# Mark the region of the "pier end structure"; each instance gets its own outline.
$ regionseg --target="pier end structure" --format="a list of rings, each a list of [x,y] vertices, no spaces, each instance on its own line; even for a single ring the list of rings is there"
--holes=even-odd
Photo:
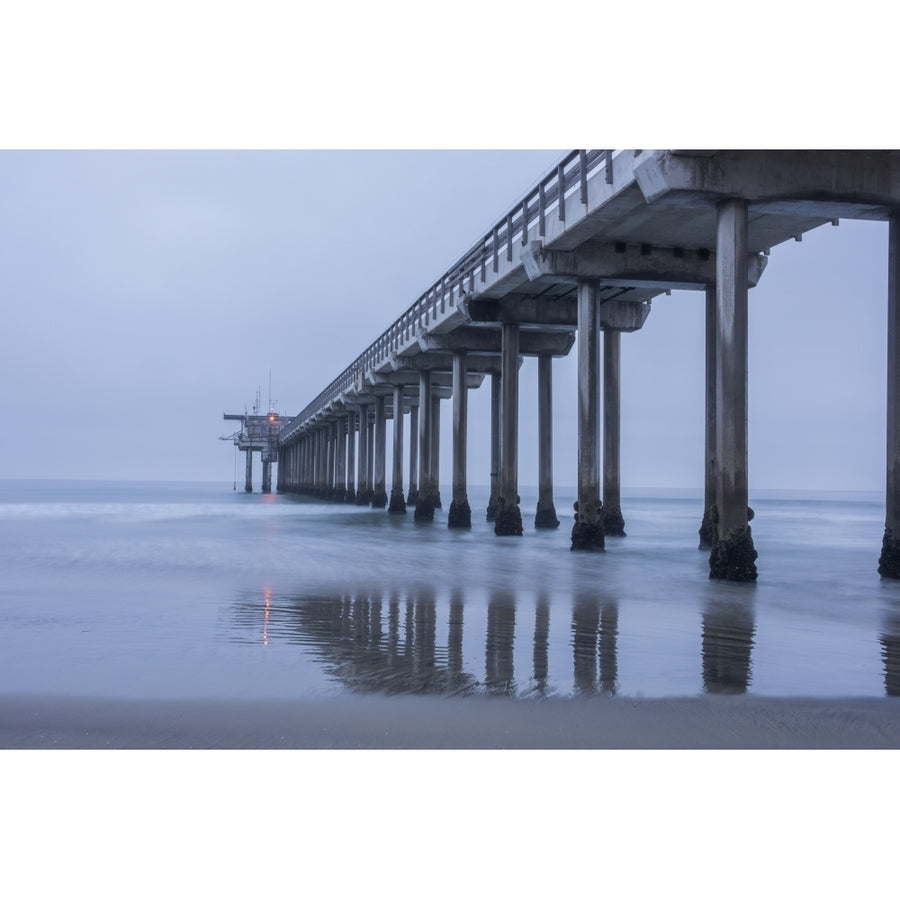
[[[265,415],[259,414],[255,408],[253,413],[235,414],[223,413],[223,419],[242,422],[239,431],[229,436],[223,436],[222,439],[232,441],[236,447],[246,455],[245,468],[245,492],[253,492],[252,467],[252,453],[257,452],[261,455],[262,471],[262,483],[261,488],[263,493],[272,493],[272,464],[278,462],[278,435],[283,425],[288,421],[288,417],[281,416],[272,409]]]

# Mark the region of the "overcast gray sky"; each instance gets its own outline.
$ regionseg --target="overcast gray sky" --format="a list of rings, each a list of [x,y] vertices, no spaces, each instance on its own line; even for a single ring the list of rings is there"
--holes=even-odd
[[[0,409],[7,436],[0,449],[0,477],[232,480],[234,449],[217,438],[230,430],[221,413],[251,406],[259,386],[266,402],[269,370],[278,411],[295,414],[526,192],[566,152],[559,149],[504,151],[3,151],[0,161],[0,287],[4,319],[0,337]],[[755,488],[881,489],[884,481],[886,268],[886,224],[844,221],[773,249],[763,281],[750,294],[750,479]],[[703,294],[675,292],[657,300],[642,332],[623,336],[622,476],[625,487],[693,487],[701,484],[703,443]],[[555,479],[560,486],[575,483],[575,355],[555,363]],[[536,365],[529,359],[521,370],[520,484],[536,483]],[[488,384],[470,396],[470,482],[488,482]],[[444,404],[442,481],[449,478],[450,409]]]

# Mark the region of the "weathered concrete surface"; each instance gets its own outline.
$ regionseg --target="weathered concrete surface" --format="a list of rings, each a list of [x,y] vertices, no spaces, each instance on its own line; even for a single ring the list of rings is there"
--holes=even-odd
[[[672,289],[702,289],[715,282],[716,255],[708,250],[686,250],[681,247],[659,247],[632,242],[591,240],[586,242],[576,250],[550,250],[535,241],[522,251],[522,263],[529,278],[533,281],[540,279],[574,284],[581,279],[592,279],[598,287],[609,285],[621,287],[658,289],[662,285]],[[756,285],[766,265],[766,258],[759,254],[748,254],[747,269],[750,287]]]
[[[432,441],[433,433],[432,422],[433,408],[431,400],[431,371],[424,370],[420,372],[419,389],[418,447],[419,453],[419,488],[414,517],[415,521],[433,521],[435,505],[434,501],[431,470],[432,460]]]
[[[465,354],[457,353],[454,358],[453,373],[453,462],[452,499],[448,517],[448,528],[471,528],[471,511],[467,496],[467,428],[468,408],[467,359]]]
[[[398,385],[394,387],[393,398],[393,434],[392,457],[392,482],[390,500],[388,512],[394,514],[406,514],[407,510],[403,489],[403,425],[404,421],[403,402],[403,387]]]
[[[618,330],[608,328],[603,330],[603,498],[602,518],[604,534],[612,536],[625,536],[625,524],[621,509],[620,464],[620,436],[621,428],[620,391],[620,360],[621,334]]]
[[[599,404],[600,376],[598,310],[595,284],[588,279],[578,283],[578,465],[577,500],[575,504],[575,518],[571,538],[571,550],[603,549],[605,544],[601,512],[599,466]]]
[[[509,501],[506,494],[499,498],[495,521],[494,533],[499,536],[521,536],[523,532],[523,524],[520,507],[521,498],[517,494],[509,496]]]
[[[245,451],[246,458],[245,487],[245,492],[252,492],[252,451],[247,450]]]
[[[538,439],[539,443],[538,466],[538,483],[539,491],[534,524],[534,528],[557,528],[559,524],[553,498],[553,459],[552,455],[553,437],[552,404],[552,358],[548,353],[538,357]]]
[[[440,392],[432,390],[432,401],[431,432],[430,467],[429,480],[431,488],[431,496],[435,509],[442,509],[442,502],[440,492],[440,427],[441,423],[440,404],[442,397]]]
[[[494,521],[499,507],[500,487],[500,418],[501,396],[501,374],[494,371],[491,375],[491,458],[490,481],[490,494],[486,514],[487,521]]]
[[[335,481],[334,498],[336,502],[344,503],[346,500],[346,424],[342,416],[337,418],[334,424],[336,441],[335,452],[336,465],[335,470]]]
[[[375,439],[374,456],[374,469],[372,507],[382,509],[387,506],[388,500],[386,489],[386,427],[385,398],[382,394],[376,398],[374,432]]]
[[[582,550],[601,551],[605,549],[605,537],[602,514],[602,502],[598,499],[583,505],[577,500],[573,505],[575,512],[574,518],[575,520],[571,535],[571,550]]]
[[[497,536],[523,534],[518,487],[518,378],[519,354],[519,324],[504,323],[502,329],[501,387],[500,495],[494,530]]]
[[[886,497],[886,522],[878,573],[884,577],[900,578],[900,329],[897,324],[900,311],[900,214],[891,217],[889,225],[888,275],[887,370]]]
[[[409,490],[406,501],[407,506],[416,506],[418,501],[418,462],[419,456],[418,437],[419,433],[418,412],[418,402],[412,404],[410,410],[409,441],[410,445],[409,454]]]
[[[369,445],[368,436],[369,432],[368,425],[368,404],[360,404],[358,426],[359,430],[358,439],[358,465],[356,505],[369,505],[371,500],[370,485],[368,478],[368,467]]]
[[[716,503],[717,478],[716,449],[717,432],[716,427],[716,355],[717,335],[716,288],[714,286],[706,288],[705,305],[705,422],[704,495],[703,514],[699,532],[699,550],[711,550],[715,537],[715,529],[710,514],[711,507]]]
[[[760,250],[779,242],[765,243],[763,228],[777,229],[779,222],[766,223],[758,221],[766,215],[783,221],[789,217],[808,217],[826,222],[836,218],[887,219],[891,209],[896,207],[900,174],[900,159],[896,154],[882,151],[838,150],[720,150],[705,158],[675,151],[645,151],[634,166],[635,179],[649,204],[678,206],[687,212],[693,208],[708,208],[711,203],[739,196],[753,204],[755,224],[754,243],[762,238]]]
[[[356,486],[354,473],[356,465],[356,437],[355,433],[357,416],[354,410],[347,411],[347,463],[346,502],[351,503],[355,502],[355,496]]]
[[[746,279],[748,203],[741,199],[728,199],[718,206],[717,277],[716,419],[717,433],[717,453],[716,539],[710,554],[710,578],[737,581],[754,581],[757,576],[755,561],[757,555],[753,545],[748,516],[747,437],[748,294]]]
[[[461,501],[453,500],[448,513],[448,528],[471,528],[471,509],[468,500],[466,499]]]
[[[757,579],[756,559],[758,555],[752,540],[751,527],[748,525],[742,528],[733,528],[726,537],[719,538],[714,542],[710,555],[710,578],[715,579],[742,582],[751,582]]]

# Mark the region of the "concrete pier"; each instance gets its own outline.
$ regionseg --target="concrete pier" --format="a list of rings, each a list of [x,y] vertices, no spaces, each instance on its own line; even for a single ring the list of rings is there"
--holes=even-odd
[[[717,431],[716,426],[716,385],[717,303],[715,286],[709,286],[705,292],[705,423],[704,446],[704,497],[703,514],[699,534],[699,550],[710,550],[714,542],[715,528],[710,514],[716,502],[717,477],[716,450]]]
[[[385,411],[386,401],[384,395],[378,395],[375,402],[374,443],[374,469],[372,507],[382,509],[388,505],[388,499],[386,491],[386,415]]]
[[[613,328],[603,328],[603,497],[602,518],[605,535],[625,536],[624,523],[621,507],[620,466],[620,405],[620,356],[621,332]]]
[[[403,425],[404,421],[403,404],[403,388],[399,385],[395,385],[393,393],[393,435],[392,458],[392,480],[390,500],[388,512],[394,514],[406,514],[407,508],[403,491]]]
[[[599,475],[599,374],[600,370],[599,347],[599,312],[596,300],[596,286],[594,281],[583,279],[578,282],[577,304],[578,318],[577,352],[578,356],[578,482],[574,524],[571,539],[571,550],[602,550],[605,546],[604,532],[601,511]]]
[[[262,465],[262,484],[261,489],[262,493],[271,493],[272,489],[271,478],[271,462],[267,460],[263,460]]]
[[[509,535],[522,535],[523,530],[518,491],[518,409],[519,324],[505,322],[502,326],[501,367],[501,433],[500,456],[500,492],[499,505],[495,520],[495,534],[500,536]]]
[[[900,213],[889,218],[888,259],[887,383],[886,486],[886,520],[878,571],[881,576],[895,579],[900,578],[900,329],[898,325],[898,315],[900,308]]]
[[[369,505],[371,498],[369,493],[368,470],[368,404],[359,404],[358,435],[357,485],[356,505]]]
[[[246,449],[245,453],[246,459],[245,486],[245,492],[252,492],[252,451]]]
[[[494,521],[499,507],[500,489],[500,417],[501,395],[501,376],[499,372],[491,372],[491,457],[490,480],[490,493],[486,516],[487,521]]]
[[[383,414],[373,437],[367,411],[379,395],[393,410],[396,434],[392,499],[402,500],[403,404],[411,407],[409,498],[419,520],[430,520],[439,504],[440,399],[454,398],[453,521],[466,492],[467,393],[491,374],[491,438],[490,497],[486,513],[498,534],[521,534],[517,479],[518,367],[521,356],[538,356],[538,502],[534,527],[556,526],[552,495],[551,357],[565,357],[578,342],[578,496],[571,548],[603,549],[606,534],[624,533],[620,481],[620,334],[641,330],[654,298],[671,291],[706,291],[706,406],[703,473],[704,497],[698,544],[709,551],[709,577],[751,582],[757,577],[748,503],[747,403],[747,297],[765,270],[769,254],[781,244],[841,218],[890,222],[886,519],[879,573],[900,579],[900,337],[896,320],[900,288],[900,157],[895,151],[573,150],[446,271],[291,421],[276,429],[262,462],[279,460],[279,487],[321,495],[353,491],[356,470],[356,496],[370,503],[373,483],[384,484]],[[360,411],[360,422],[348,416],[347,435],[329,430],[350,408]],[[234,438],[239,450],[249,450],[250,431]],[[250,422],[260,416],[225,416]],[[603,334],[602,370],[599,331]]]
[[[432,417],[433,409],[431,401],[431,371],[425,370],[420,373],[419,392],[418,448],[419,452],[419,492],[414,517],[415,521],[433,521],[435,507],[431,477],[431,463]]]
[[[408,506],[416,506],[418,501],[418,464],[419,454],[418,437],[419,433],[418,414],[418,401],[412,401],[410,409],[409,440],[410,445],[409,454],[409,490],[406,502]]]
[[[710,555],[710,578],[734,581],[753,581],[757,578],[756,559],[749,522],[752,515],[748,506],[747,434],[748,298],[747,246],[748,226],[748,201],[741,199],[725,199],[717,207],[717,318],[716,377],[717,481],[716,508],[712,517],[717,534]]]
[[[448,528],[471,528],[471,511],[467,496],[466,470],[467,452],[467,418],[468,414],[467,361],[464,353],[456,353],[453,359],[453,463],[452,498],[448,518]]]
[[[557,528],[560,524],[556,512],[553,499],[553,475],[552,447],[553,441],[552,412],[552,357],[546,353],[538,357],[538,430],[539,434],[538,461],[538,485],[539,491],[534,524],[534,528]]]

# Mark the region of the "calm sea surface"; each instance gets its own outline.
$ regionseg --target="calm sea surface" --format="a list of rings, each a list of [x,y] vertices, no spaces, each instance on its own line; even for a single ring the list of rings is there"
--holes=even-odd
[[[484,517],[486,490],[470,491],[474,527],[461,533],[445,527],[450,488],[442,488],[444,507],[429,524],[364,508],[322,503],[290,495],[234,492],[230,483],[0,481],[0,691],[122,697],[296,698],[348,693],[495,694],[518,698],[593,693],[656,697],[744,691],[761,696],[870,697],[900,694],[900,584],[881,580],[876,572],[884,519],[881,495],[753,495],[753,531],[760,575],[756,586],[709,582],[706,553],[696,550],[701,508],[699,493],[623,493],[627,538],[608,539],[605,554],[572,553],[569,549],[572,489],[556,489],[559,530],[533,531],[535,492],[522,489],[525,536],[498,539]]]

